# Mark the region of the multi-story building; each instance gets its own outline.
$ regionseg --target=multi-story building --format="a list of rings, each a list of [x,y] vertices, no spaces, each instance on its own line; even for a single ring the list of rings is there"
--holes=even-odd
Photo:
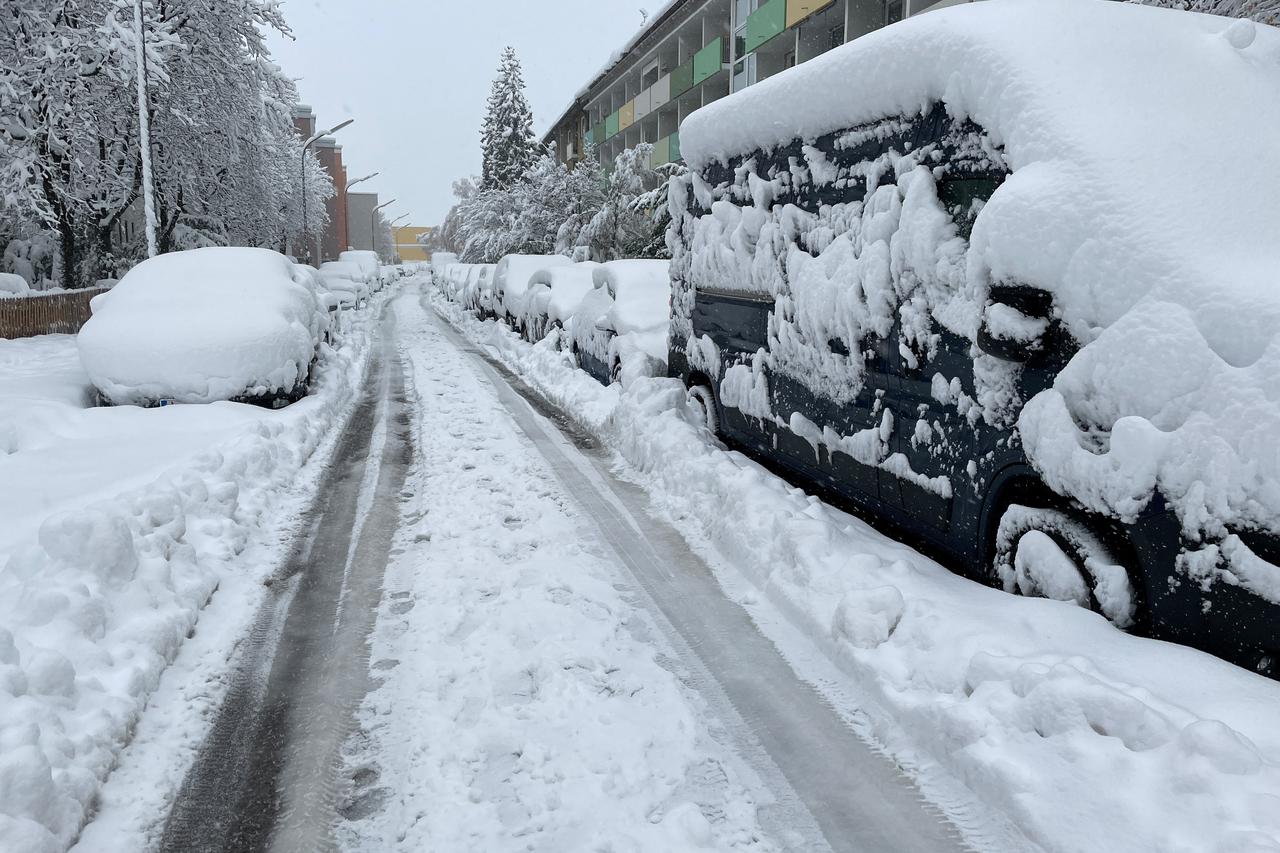
[[[328,224],[317,246],[298,253],[299,257],[309,257],[316,263],[336,259],[349,245],[347,184],[348,179],[342,158],[342,146],[337,144],[333,137],[322,137],[314,142],[311,149],[319,162],[332,179],[336,194],[326,202]],[[294,126],[305,141],[314,137],[316,130],[316,118],[310,106],[300,105],[294,111]]]
[[[403,262],[410,262],[429,261],[431,256],[422,246],[419,237],[429,234],[433,229],[429,227],[411,226],[402,226],[394,228],[397,253]]]
[[[377,193],[349,192],[347,196],[348,204],[348,215],[349,247],[357,250],[374,250],[374,211],[379,203]]]
[[[679,127],[684,118],[702,106],[823,53],[850,40],[914,14],[968,0],[673,0],[630,41],[614,61],[587,84],[543,139],[546,144],[554,143],[561,161],[573,162],[581,157],[587,144],[594,144],[600,160],[607,164],[623,151],[644,142],[653,144],[652,166],[680,160]]]

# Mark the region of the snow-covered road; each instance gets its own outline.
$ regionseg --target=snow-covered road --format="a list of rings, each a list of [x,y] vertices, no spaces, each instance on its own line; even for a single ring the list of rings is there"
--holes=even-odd
[[[361,781],[342,834],[354,850],[663,850],[712,848],[942,851],[960,848],[956,834],[891,763],[867,747],[821,697],[801,681],[672,528],[648,515],[640,492],[611,475],[604,454],[422,306],[406,296],[396,303],[402,345],[418,400],[415,430],[420,455],[406,491],[411,494],[373,640],[374,667],[384,679],[365,704],[349,758],[350,777]]]
[[[148,849],[194,851],[588,850],[939,851],[963,849],[957,832],[893,763],[868,747],[844,718],[803,682],[673,528],[649,515],[643,493],[613,476],[604,450],[449,328],[411,289],[390,304],[367,387],[343,435],[291,556],[274,577],[204,741]],[[107,849],[127,807],[86,828],[77,851]],[[138,761],[127,761],[123,774],[135,785],[148,774]]]

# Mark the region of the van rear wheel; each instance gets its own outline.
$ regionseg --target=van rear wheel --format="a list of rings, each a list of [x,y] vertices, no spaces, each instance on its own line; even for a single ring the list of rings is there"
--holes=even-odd
[[[994,578],[1007,592],[1074,603],[1099,613],[1122,629],[1134,625],[1137,608],[1134,589],[1128,573],[1082,517],[1062,510],[1011,504],[1004,511],[997,530],[992,570]]]
[[[694,385],[687,390],[687,403],[697,415],[701,423],[713,437],[719,437],[718,415],[712,390],[704,385]]]

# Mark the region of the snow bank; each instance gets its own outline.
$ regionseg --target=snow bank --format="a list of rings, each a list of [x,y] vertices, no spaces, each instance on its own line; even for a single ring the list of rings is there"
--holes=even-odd
[[[339,253],[338,262],[354,263],[364,272],[366,279],[375,289],[383,279],[381,260],[376,252],[369,250],[350,250]]]
[[[669,262],[664,260],[619,260],[606,263],[592,273],[597,287],[607,290],[613,302],[605,316],[605,324],[616,333],[609,345],[611,359],[616,358],[623,366],[623,381],[629,381],[632,376],[665,375],[668,353],[671,290]]]
[[[950,813],[978,850],[1280,851],[1280,685],[1196,651],[1120,633],[1099,616],[1062,602],[1011,596],[953,575],[930,560],[795,488],[750,461],[709,441],[678,382],[659,378],[603,389],[546,342],[530,347],[496,324],[478,322],[443,302],[439,310],[627,460],[629,473],[647,487],[656,505],[708,557],[727,593],[743,604],[804,675],[839,708],[865,721],[874,737],[920,780],[923,791]],[[838,678],[829,678],[826,660],[841,670]]]
[[[947,327],[972,339],[991,283],[1017,282],[1051,292],[1057,317],[1083,348],[1053,387],[1028,403],[1017,422],[1029,456],[1051,486],[1113,516],[1130,519],[1158,489],[1171,501],[1190,537],[1220,537],[1229,524],[1280,530],[1280,458],[1271,439],[1280,429],[1280,336],[1280,200],[1273,188],[1280,184],[1280,30],[1247,22],[1096,0],[997,0],[932,12],[888,27],[699,110],[681,125],[681,150],[693,170],[765,148],[898,116],[915,116],[936,103],[986,129],[1012,174],[977,215],[968,247],[935,241],[935,268],[915,267],[955,304],[929,306]],[[850,256],[846,265],[820,245],[826,274],[846,280],[856,259],[862,281],[879,281],[902,268],[900,257]],[[929,181],[910,176],[881,211],[893,217],[929,214]],[[719,253],[695,261],[732,270],[745,282],[771,259],[741,270],[742,256]],[[759,222],[727,220],[748,215],[716,205],[725,232],[758,236]],[[821,182],[824,165],[806,149],[813,180]],[[874,197],[861,212],[865,231],[878,205]]]
[[[81,372],[74,338],[61,336],[0,342],[0,549],[0,849],[10,853],[54,853],[65,850],[77,836],[164,671],[195,627],[204,606],[222,585],[259,585],[275,566],[245,556],[252,545],[276,543],[290,519],[281,515],[282,498],[309,490],[317,469],[312,457],[345,418],[360,386],[373,320],[363,311],[337,350],[324,346],[312,395],[288,408],[275,411],[233,403],[157,408],[84,408],[88,378]]]
[[[268,250],[214,247],[162,255],[137,265],[116,287],[92,300],[93,315],[77,338],[85,369],[95,386],[116,405],[145,404],[165,399],[188,403],[292,393],[305,383],[329,316],[305,277],[283,256]]]
[[[33,292],[23,277],[15,274],[0,272],[0,298],[23,296]]]
[[[494,309],[513,317],[522,317],[526,311],[524,303],[531,278],[535,272],[541,269],[571,264],[573,260],[562,255],[507,255],[499,261],[493,275],[493,287],[495,302]]]

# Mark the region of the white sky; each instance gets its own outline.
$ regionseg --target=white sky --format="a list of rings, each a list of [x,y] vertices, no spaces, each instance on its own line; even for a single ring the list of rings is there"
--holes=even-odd
[[[282,8],[297,40],[274,37],[269,42],[275,58],[289,76],[298,79],[301,101],[314,107],[321,129],[351,116],[356,122],[337,135],[351,180],[378,170],[382,175],[352,190],[379,192],[381,202],[397,197],[389,218],[411,214],[403,224],[430,225],[439,223],[452,203],[451,182],[480,170],[479,129],[485,102],[504,45],[514,45],[523,64],[537,134],[541,136],[593,74],[640,28],[642,8],[655,13],[664,0],[286,0]]]

